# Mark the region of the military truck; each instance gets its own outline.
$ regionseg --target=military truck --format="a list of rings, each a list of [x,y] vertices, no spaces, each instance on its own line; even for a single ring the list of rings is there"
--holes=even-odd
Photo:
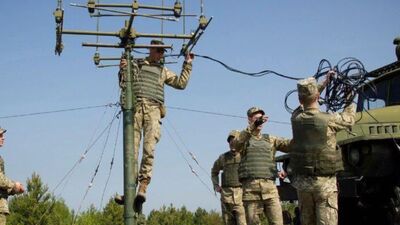
[[[360,88],[357,103],[357,109],[356,122],[350,133],[345,131],[339,132],[337,136],[338,144],[341,148],[344,165],[344,170],[337,175],[339,195],[339,224],[344,225],[386,224],[395,225],[400,224],[400,38],[396,38],[394,42],[397,46],[396,51],[398,61],[369,72],[368,76],[373,79]],[[278,188],[282,201],[293,201],[297,200],[296,190],[288,183],[281,180]],[[278,164],[282,163],[283,169],[287,169],[288,164],[290,164],[290,154],[276,157]]]

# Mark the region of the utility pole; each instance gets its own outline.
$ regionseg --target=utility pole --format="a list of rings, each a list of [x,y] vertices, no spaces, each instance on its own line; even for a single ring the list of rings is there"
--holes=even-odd
[[[63,30],[64,12],[62,8],[62,0],[57,0],[58,5],[54,13],[56,24],[56,42],[55,53],[60,55],[63,49],[62,38],[62,34],[105,36],[113,36],[119,38],[120,42],[116,44],[98,43],[82,43],[82,46],[88,47],[105,48],[123,48],[125,51],[124,55],[127,61],[127,72],[126,79],[122,85],[121,98],[121,109],[123,113],[123,146],[124,180],[124,194],[125,198],[124,205],[124,225],[131,225],[144,224],[141,206],[137,207],[134,206],[134,200],[136,196],[137,176],[138,163],[135,159],[134,142],[134,129],[133,116],[135,111],[134,107],[136,100],[133,91],[134,74],[132,72],[132,65],[133,58],[131,54],[133,48],[147,48],[154,47],[171,49],[173,46],[165,45],[138,45],[134,43],[137,38],[158,38],[181,39],[189,39],[188,43],[183,45],[179,55],[184,55],[192,50],[212,19],[207,19],[203,14],[203,5],[201,5],[201,14],[198,27],[195,32],[188,34],[163,34],[141,33],[136,31],[133,26],[134,17],[142,17],[163,20],[175,21],[182,16],[182,6],[179,0],[176,0],[173,7],[156,6],[139,4],[138,0],[133,0],[132,4],[119,4],[115,3],[109,4],[100,4],[94,0],[89,0],[86,5],[75,4],[71,4],[71,6],[83,8],[87,8],[92,17],[111,16],[125,16],[130,18],[125,22],[125,26],[117,32],[110,32],[75,30]],[[99,63],[104,60],[119,60],[120,58],[113,57],[101,58],[97,51],[93,58],[96,65],[105,67]],[[164,11],[171,13],[169,14],[154,15],[137,13],[140,9]],[[122,8],[130,9],[130,12],[119,10]],[[99,14],[101,12],[107,12],[113,14]],[[94,14],[95,10],[99,12],[98,14]]]

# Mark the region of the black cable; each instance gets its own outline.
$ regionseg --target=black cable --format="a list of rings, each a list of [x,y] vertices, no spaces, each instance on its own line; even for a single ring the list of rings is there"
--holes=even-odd
[[[325,96],[320,98],[320,103],[326,106],[327,111],[336,112],[344,108],[352,103],[355,97],[358,93],[359,89],[362,85],[366,84],[367,78],[366,73],[368,72],[364,69],[364,65],[357,58],[347,57],[339,61],[335,67],[330,67],[325,69],[325,71],[318,71],[319,73],[315,77],[317,78],[322,76],[320,75],[325,75],[327,71],[326,70],[327,69],[336,71],[336,75],[330,78],[325,90]]]
[[[344,108],[352,103],[357,94],[361,91],[360,87],[364,85],[369,85],[367,77],[367,73],[362,62],[355,58],[351,57],[347,57],[342,59],[334,66],[326,59],[322,59],[319,64],[316,74],[314,76],[317,80],[322,77],[326,77],[329,71],[333,70],[337,73],[334,76],[330,77],[328,82],[325,88],[325,94],[320,96],[319,103],[326,106],[326,111],[336,112]],[[297,90],[292,90],[287,93],[285,97],[285,107],[288,112],[291,113],[294,111],[288,105],[287,101],[289,96]]]
[[[292,114],[294,110],[288,106],[288,103],[287,103],[289,96],[298,91],[295,89],[290,91],[286,94],[285,98],[284,103],[285,101],[285,107],[286,111],[290,113],[291,114]]]
[[[245,72],[234,68],[217,59],[213,58],[209,56],[203,55],[193,54],[197,57],[198,57],[210,60],[216,62],[220,64],[228,70],[232,71],[233,72],[238,73],[249,76],[256,77],[261,77],[266,75],[270,75],[270,74],[274,75],[288,79],[295,80],[299,80],[303,78],[294,77],[286,75],[270,70],[263,70],[259,72]]]

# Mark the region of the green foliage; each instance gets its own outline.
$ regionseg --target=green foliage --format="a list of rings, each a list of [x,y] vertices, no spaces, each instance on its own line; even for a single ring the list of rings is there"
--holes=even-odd
[[[13,197],[9,204],[11,213],[7,220],[8,225],[100,225],[124,225],[123,207],[115,203],[112,196],[109,200],[105,207],[101,211],[92,205],[86,210],[76,215],[68,208],[63,199],[59,199],[49,192],[48,186],[44,184],[38,174],[34,173],[31,177],[27,179],[27,192],[20,196]],[[170,206],[164,206],[158,210],[152,210],[148,216],[146,222],[147,225],[221,225],[223,224],[220,214],[215,211],[207,211],[199,207],[194,213],[186,209],[186,207],[176,208],[171,204]]]
[[[85,211],[80,214],[76,216],[75,223],[75,225],[124,225],[123,211],[123,207],[119,205],[114,202],[114,198],[110,198],[107,204],[101,212],[92,205]]]
[[[194,225],[193,220],[193,214],[190,212],[184,207],[180,208],[182,209],[177,209],[171,205],[167,207],[165,206],[158,210],[152,210],[149,215],[147,221],[147,225],[157,225],[161,224],[166,225],[185,224],[190,225]]]
[[[174,225],[178,224],[191,225],[221,225],[223,224],[221,216],[215,211],[208,212],[204,209],[198,208],[195,213],[190,212],[184,207],[177,209],[171,205],[167,207],[165,206],[158,210],[152,210],[149,215],[147,219],[147,225]]]
[[[78,215],[75,219],[75,225],[99,225],[101,220],[102,215],[92,204],[87,210]]]
[[[294,211],[297,206],[297,204],[286,201],[283,202],[281,202],[282,206],[282,210],[284,210],[288,211],[291,215],[292,216],[296,215],[294,213]]]
[[[56,225],[70,225],[72,221],[72,217],[70,212],[63,200],[56,199],[53,195],[48,192],[48,187],[44,185],[39,175],[34,172],[31,177],[27,179],[27,193],[23,194],[23,195],[12,198],[9,205],[11,213],[7,220],[9,225],[45,225],[49,224]]]
[[[222,219],[219,213],[218,213],[214,211],[207,212],[207,211],[201,208],[198,208],[195,213],[194,216],[194,224],[199,225],[222,225],[223,223]]]
[[[115,203],[113,198],[110,198],[110,199],[105,207],[104,207],[101,220],[101,224],[107,225],[111,224],[116,225],[124,225],[123,214],[123,207]]]

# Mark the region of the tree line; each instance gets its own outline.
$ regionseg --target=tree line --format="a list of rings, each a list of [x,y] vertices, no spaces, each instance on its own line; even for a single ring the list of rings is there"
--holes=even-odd
[[[99,209],[92,205],[82,212],[78,214],[68,207],[62,198],[57,198],[54,194],[50,192],[48,186],[44,184],[41,178],[37,173],[33,173],[31,177],[27,179],[27,191],[22,195],[13,197],[9,199],[10,214],[7,220],[7,225],[101,225],[124,225],[123,214],[123,207],[115,203],[111,196],[104,208]],[[223,221],[219,212],[213,210],[209,211],[198,207],[194,212],[189,211],[186,207],[177,208],[172,205],[162,206],[160,209],[151,211],[144,220],[147,225],[223,225]],[[293,215],[295,205],[290,203],[283,203],[282,207]],[[268,225],[268,222],[263,217],[263,225]]]
[[[41,178],[38,174],[34,173],[31,177],[27,179],[27,190],[25,194],[10,198],[9,201],[10,214],[7,220],[7,225],[101,225],[124,225],[123,214],[123,207],[115,203],[112,196],[103,209],[97,209],[93,204],[84,211],[76,215],[76,213],[68,207],[62,198],[57,198],[54,194],[50,193],[48,186],[44,184]],[[185,207],[177,208],[172,205],[164,206],[157,210],[152,210],[145,219],[147,225],[223,225],[221,217],[219,213],[215,211],[208,211],[199,207],[195,212],[188,211]]]

